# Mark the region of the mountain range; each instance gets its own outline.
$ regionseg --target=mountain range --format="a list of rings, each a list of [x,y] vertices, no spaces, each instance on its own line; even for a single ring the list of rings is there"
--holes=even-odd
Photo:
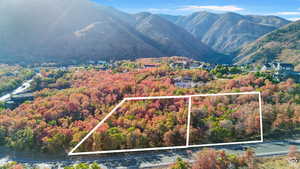
[[[246,44],[255,40],[261,36],[278,28],[289,23],[290,21],[284,19],[276,16],[269,16],[247,15],[241,15],[236,13],[230,12],[221,14],[217,14],[204,11],[202,12],[196,12],[190,15],[184,16],[180,16],[160,15],[170,21],[184,28],[193,35],[207,45],[211,47],[215,50],[219,52],[226,53],[231,53],[235,51],[242,46]]]
[[[41,62],[49,62],[78,63],[88,60],[104,60],[133,59],[139,57],[156,57],[180,55],[181,56],[188,56],[194,59],[212,62],[219,60],[231,60],[226,56],[216,52],[189,33],[184,29],[164,19],[159,16],[148,13],[142,13],[133,15],[122,12],[113,8],[104,6],[85,0],[10,0],[0,2],[0,49],[1,53],[0,60],[2,62],[14,63],[16,61],[20,61],[24,63]]]
[[[183,56],[202,61],[214,63],[231,63],[236,54],[235,62],[244,63],[243,56],[248,57],[241,51],[246,51],[245,45],[256,40],[260,37],[279,28],[290,23],[286,20],[275,16],[265,16],[243,15],[232,13],[217,14],[206,12],[198,12],[185,16],[177,16],[153,14],[145,12],[135,14],[131,14],[87,0],[5,0],[0,2],[0,62],[27,64],[49,62],[54,62],[67,64],[80,63],[92,60],[109,60],[132,59],[143,57]]]

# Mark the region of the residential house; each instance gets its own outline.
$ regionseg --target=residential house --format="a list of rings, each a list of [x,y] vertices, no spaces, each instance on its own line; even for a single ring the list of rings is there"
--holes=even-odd
[[[214,69],[215,65],[209,64],[211,65],[205,64],[203,64],[199,67],[205,70],[210,71],[213,69]]]
[[[161,65],[157,64],[144,64],[143,67],[146,68],[152,68],[159,67]]]
[[[189,63],[186,61],[175,61],[177,62],[172,62],[170,65],[171,68],[178,68],[185,69],[189,68]]]
[[[203,82],[197,82],[193,81],[192,77],[188,76],[184,76],[182,77],[178,77],[173,79],[174,81],[174,85],[178,87],[185,88],[191,88],[199,86],[203,84]]]
[[[261,71],[270,71],[274,70],[274,66],[273,63],[267,63],[263,65],[261,69]]]
[[[101,65],[105,65],[109,63],[108,62],[100,60],[96,62],[98,63],[97,64]]]
[[[191,64],[190,62],[189,68],[192,69],[201,68],[202,65],[204,65],[200,62],[192,62]]]
[[[293,64],[285,63],[280,63],[280,62],[276,64],[276,70],[279,71],[286,71],[290,72],[294,71],[294,65]]]
[[[294,70],[294,66],[293,64],[285,63],[277,62],[273,62],[271,63],[267,63],[262,66],[261,71],[276,71],[281,72],[279,71],[283,72],[281,71],[286,72],[293,72]]]

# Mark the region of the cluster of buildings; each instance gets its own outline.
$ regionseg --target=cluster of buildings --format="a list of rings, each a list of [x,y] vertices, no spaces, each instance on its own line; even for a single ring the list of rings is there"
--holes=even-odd
[[[181,61],[172,62],[168,65],[172,68],[189,69],[194,69],[199,68],[210,71],[210,70],[215,69],[213,68],[217,65],[205,63],[204,62],[194,61],[193,60],[189,61],[183,60]]]
[[[294,66],[293,64],[276,61],[277,62],[272,62],[264,64],[260,69],[253,70],[256,68],[250,67],[249,69],[249,65],[244,65],[236,66],[242,71],[251,72],[251,70],[254,72],[260,71],[261,72],[267,72],[271,73],[271,74],[275,80],[280,81],[290,78],[294,79],[296,82],[300,82],[300,72],[298,72],[294,71]],[[215,68],[217,65],[213,64],[209,64],[201,62],[195,61],[182,61],[178,62],[172,62],[169,67],[176,68],[189,69],[200,68],[209,71]],[[183,78],[178,78],[174,79],[175,85],[179,87],[186,88],[191,88],[196,87],[203,84],[201,83],[203,82],[194,82],[191,77],[181,77]],[[227,67],[231,67],[234,65],[223,64],[221,66]]]
[[[292,78],[298,82],[300,81],[300,72],[298,72],[294,71],[294,66],[293,64],[278,62],[272,62],[264,64],[260,70],[260,71],[264,72],[268,71],[269,72],[273,72],[273,77],[279,81],[282,80],[289,78]]]
[[[294,70],[294,65],[292,64],[287,63],[275,62],[270,62],[272,63],[267,63],[262,66],[261,71],[276,71],[280,72],[278,71],[287,72],[293,72]]]

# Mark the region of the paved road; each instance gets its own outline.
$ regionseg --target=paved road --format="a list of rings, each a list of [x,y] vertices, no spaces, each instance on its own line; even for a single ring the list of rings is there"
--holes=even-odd
[[[86,156],[71,157],[63,156],[48,156],[40,155],[16,154],[8,151],[0,151],[0,164],[9,161],[15,161],[26,164],[30,165],[41,166],[45,166],[55,168],[59,168],[63,166],[81,162],[91,162],[95,161],[102,164],[103,168],[118,168],[116,169],[128,168],[132,169],[139,168],[153,168],[161,166],[167,166],[174,162],[178,156],[186,160],[190,160],[194,158],[191,158],[202,148],[191,148],[189,149],[185,149],[169,151],[157,151],[134,153],[126,153],[109,155]],[[287,154],[288,147],[291,145],[296,145],[300,150],[300,140],[291,140],[287,141],[276,141],[253,144],[234,145],[222,146],[216,146],[213,148],[219,149],[223,149],[231,153],[242,153],[242,151],[248,147],[253,148],[255,151],[257,156],[267,156],[280,155]]]
[[[30,87],[30,83],[34,80],[32,79],[37,76],[37,75],[35,76],[31,79],[24,82],[17,88],[11,92],[0,97],[0,101],[2,102],[6,101],[10,99],[11,95],[16,95],[25,91]]]

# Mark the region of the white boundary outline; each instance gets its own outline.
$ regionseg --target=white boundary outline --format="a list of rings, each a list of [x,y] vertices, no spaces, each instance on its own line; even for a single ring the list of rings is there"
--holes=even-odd
[[[216,146],[224,145],[245,144],[255,143],[259,143],[263,142],[263,137],[262,108],[262,104],[261,93],[256,91],[252,92],[243,92],[229,93],[207,94],[188,95],[180,96],[160,96],[140,97],[136,97],[124,98],[120,103],[116,105],[112,111],[106,116],[76,145],[68,154],[69,156],[78,155],[86,155],[101,154],[112,153],[133,152],[141,151],[162,150],[179,149],[195,147]],[[138,100],[162,99],[173,99],[175,98],[188,98],[189,100],[188,108],[188,112],[187,131],[186,144],[187,145],[183,146],[162,147],[150,148],[127,149],[119,150],[106,150],[102,151],[84,152],[73,152],[90,136],[119,108],[125,101]],[[191,115],[192,97],[215,96],[236,95],[245,95],[249,94],[255,94],[259,96],[259,102],[260,124],[260,133],[261,135],[260,140],[254,141],[230,142],[228,143],[200,144],[202,145],[189,145],[189,135]]]

